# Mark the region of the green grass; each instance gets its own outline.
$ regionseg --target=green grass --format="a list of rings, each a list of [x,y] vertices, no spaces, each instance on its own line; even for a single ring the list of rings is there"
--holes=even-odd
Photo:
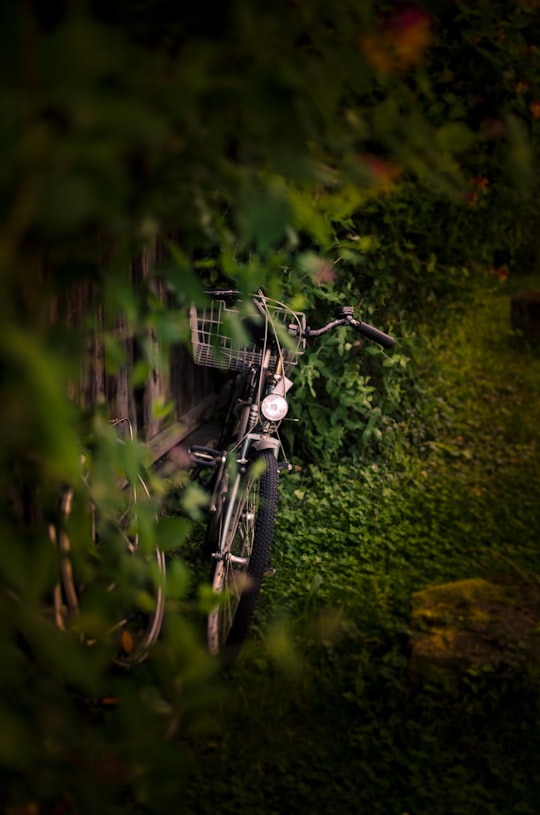
[[[278,574],[266,583],[253,631],[242,660],[225,679],[228,696],[203,735],[186,740],[187,780],[179,804],[185,813],[243,812],[378,813],[385,815],[537,815],[540,808],[536,779],[539,773],[538,686],[533,676],[466,675],[457,683],[412,682],[408,672],[408,621],[411,593],[427,585],[469,577],[511,577],[537,586],[540,569],[540,474],[538,466],[540,355],[510,332],[508,291],[501,290],[481,295],[454,319],[442,336],[432,332],[418,370],[431,416],[420,446],[404,443],[390,461],[368,461],[360,468],[341,461],[325,473],[312,466],[286,477],[273,557]]]

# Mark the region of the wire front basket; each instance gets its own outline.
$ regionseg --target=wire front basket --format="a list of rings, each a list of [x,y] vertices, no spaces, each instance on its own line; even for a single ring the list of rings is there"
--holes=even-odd
[[[194,361],[200,365],[215,368],[244,371],[261,364],[265,337],[271,350],[270,366],[275,367],[281,352],[285,368],[295,364],[305,349],[305,340],[302,335],[305,329],[305,314],[294,312],[281,303],[257,295],[252,298],[255,306],[254,318],[247,317],[244,311],[224,300],[213,300],[205,309],[197,310],[193,305],[190,310],[190,322]]]

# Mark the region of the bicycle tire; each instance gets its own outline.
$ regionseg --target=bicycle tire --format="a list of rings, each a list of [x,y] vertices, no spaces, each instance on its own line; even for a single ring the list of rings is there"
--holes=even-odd
[[[138,588],[153,595],[154,607],[151,612],[132,608],[122,610],[119,620],[112,625],[106,634],[113,642],[114,650],[113,663],[125,668],[144,661],[160,633],[163,623],[165,608],[164,582],[166,569],[165,556],[157,546],[150,554],[144,554],[139,547],[138,535],[130,530],[140,493],[150,500],[150,492],[144,478],[139,474],[139,485],[128,485],[130,496],[126,510],[118,519],[108,521],[108,535],[122,541],[130,555],[138,557],[143,575],[148,569],[150,563],[154,560],[159,577],[158,583],[145,578]],[[62,496],[60,507],[61,520],[55,536],[60,555],[60,573],[61,583],[55,589],[55,617],[60,627],[64,628],[79,617],[85,593],[91,586],[89,580],[85,585],[85,578],[78,574],[69,530],[75,496],[73,489],[69,488]],[[97,556],[100,547],[106,545],[99,535],[96,506],[87,498],[77,512],[83,516],[86,527],[86,536],[91,542]],[[107,594],[112,593],[116,586],[106,579],[103,584]],[[83,633],[83,638],[90,646],[94,640]],[[103,581],[103,576],[97,571],[95,581]]]
[[[257,603],[272,542],[278,499],[278,471],[276,458],[271,450],[263,450],[256,455],[248,471],[244,474],[231,516],[231,522],[225,540],[221,541],[220,556],[215,565],[212,587],[218,598],[218,603],[208,616],[207,629],[208,648],[211,654],[221,657],[223,663],[230,664],[234,661],[246,638]],[[258,478],[252,474],[264,469]]]

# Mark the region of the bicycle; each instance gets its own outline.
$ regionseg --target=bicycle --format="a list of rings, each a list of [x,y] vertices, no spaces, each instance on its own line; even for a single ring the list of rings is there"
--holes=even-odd
[[[305,313],[292,311],[285,305],[258,292],[247,305],[239,304],[240,293],[235,290],[210,290],[209,305],[201,310],[190,309],[191,337],[195,364],[234,371],[227,415],[218,449],[194,445],[189,449],[197,472],[207,466],[214,471],[208,487],[210,493],[207,544],[213,564],[212,588],[217,600],[207,619],[207,639],[209,652],[229,664],[234,661],[246,638],[259,596],[272,543],[278,500],[278,474],[293,469],[284,456],[278,428],[288,412],[287,394],[293,383],[287,376],[305,351],[307,339],[319,337],[341,326],[348,326],[387,349],[393,348],[394,339],[376,328],[355,318],[353,306],[341,306],[335,310],[334,318],[320,328],[307,327]]]
[[[107,498],[116,497],[118,501],[97,500],[91,472],[91,453],[83,458],[80,484],[77,488],[67,487],[61,495],[57,522],[49,526],[49,538],[58,547],[60,580],[53,589],[53,609],[55,624],[62,630],[73,627],[88,646],[93,646],[99,638],[112,646],[114,664],[127,668],[146,659],[162,628],[165,609],[165,593],[164,586],[166,566],[164,553],[152,541],[147,545],[141,532],[143,514],[150,515],[150,521],[155,520],[155,512],[147,476],[138,466],[135,478],[124,472],[118,485],[117,496],[113,490]],[[126,428],[129,441],[134,442],[132,423],[126,418],[111,420],[113,426]],[[97,624],[99,635],[87,631]],[[123,570],[129,572],[126,582],[122,584]],[[119,437],[116,444],[125,445],[124,440]],[[77,546],[71,544],[76,538]]]

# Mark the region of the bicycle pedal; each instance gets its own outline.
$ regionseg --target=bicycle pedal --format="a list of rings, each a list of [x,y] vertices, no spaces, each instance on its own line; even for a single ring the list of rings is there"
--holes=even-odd
[[[189,449],[189,454],[193,461],[198,465],[212,467],[216,467],[223,459],[224,454],[220,451],[215,449],[206,447],[193,445]]]

